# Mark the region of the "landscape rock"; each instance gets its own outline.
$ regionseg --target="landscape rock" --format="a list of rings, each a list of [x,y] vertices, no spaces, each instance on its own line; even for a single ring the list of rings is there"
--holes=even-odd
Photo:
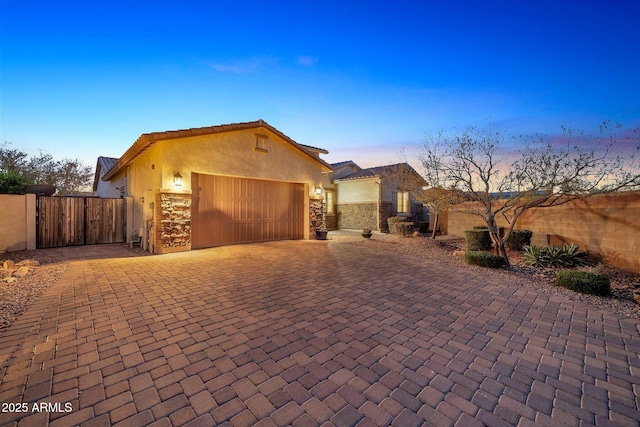
[[[25,266],[23,266],[19,268],[13,273],[14,278],[15,277],[21,278],[27,276],[30,270],[29,267]]]
[[[465,252],[464,250],[456,250],[452,252],[453,256],[464,256]]]
[[[23,260],[15,264],[16,266],[20,266],[35,267],[40,266],[40,265],[39,261],[30,259],[26,259],[28,260]]]
[[[4,270],[5,269],[9,269],[13,268],[15,264],[14,263],[12,260],[6,260],[3,265]]]
[[[11,256],[15,266],[10,269],[3,269],[5,258],[0,259],[0,337],[3,332],[14,323],[16,319],[30,307],[42,294],[48,288],[56,282],[61,275],[68,267],[69,263],[57,261],[42,251],[26,251],[29,253],[21,252],[14,252],[4,257]],[[29,274],[22,278],[12,277],[10,272],[17,271],[18,267],[29,268]],[[17,266],[19,260],[39,261],[37,267],[33,262],[31,267],[27,265]]]

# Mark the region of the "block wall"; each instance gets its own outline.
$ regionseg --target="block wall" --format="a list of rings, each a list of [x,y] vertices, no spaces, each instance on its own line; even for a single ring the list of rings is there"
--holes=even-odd
[[[36,198],[35,194],[19,195],[0,194],[0,253],[5,252],[36,249]]]
[[[600,195],[581,200],[576,200],[563,205],[550,208],[533,209],[525,213],[517,222],[515,229],[528,229],[533,231],[532,243],[542,245],[561,245],[565,243],[575,243],[583,249],[603,255],[607,264],[640,273],[640,191],[605,195]],[[447,234],[463,236],[465,230],[471,229],[475,225],[484,225],[480,218],[451,210],[442,218]],[[500,217],[497,224],[504,227],[507,223]]]

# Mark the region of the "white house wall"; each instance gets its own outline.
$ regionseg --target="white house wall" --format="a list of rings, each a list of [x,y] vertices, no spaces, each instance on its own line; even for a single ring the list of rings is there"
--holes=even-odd
[[[103,181],[102,178],[108,171],[101,168],[99,179],[97,185],[96,192],[96,196],[103,198],[120,198],[123,194],[126,183],[126,178],[124,174],[120,175],[109,181]],[[120,188],[124,189],[121,192]]]

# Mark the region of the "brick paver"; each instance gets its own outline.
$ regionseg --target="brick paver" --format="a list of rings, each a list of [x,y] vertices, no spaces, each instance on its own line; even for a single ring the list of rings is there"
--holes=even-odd
[[[218,248],[160,256],[136,257],[120,244],[48,250],[51,255],[72,261],[69,270],[0,338],[0,403],[27,403],[28,411],[0,411],[0,426],[33,425],[271,425],[441,425],[445,426],[506,425],[640,425],[640,322],[491,277],[490,272],[444,266],[390,252],[385,253],[375,243],[334,233],[334,240],[278,242]],[[33,413],[33,404],[50,404],[45,413]]]

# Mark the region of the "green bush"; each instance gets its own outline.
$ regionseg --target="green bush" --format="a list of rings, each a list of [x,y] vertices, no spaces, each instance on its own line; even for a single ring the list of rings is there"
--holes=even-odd
[[[583,271],[572,271],[564,270],[556,272],[556,285],[564,287],[573,291],[586,294],[590,294],[604,296],[610,295],[611,291],[610,286],[610,278]]]
[[[428,232],[429,222],[427,221],[419,221],[419,229],[420,233],[426,233]]]
[[[476,265],[484,267],[493,268],[503,268],[506,264],[505,259],[501,256],[485,252],[475,251],[469,251],[465,253],[464,258],[466,263],[472,265]]]
[[[397,227],[400,235],[401,234],[404,236],[410,236],[413,234],[414,230],[414,224],[411,222],[402,222],[397,224]]]
[[[513,250],[522,250],[525,246],[529,246],[531,242],[531,238],[533,232],[529,230],[513,230],[511,234],[505,243],[506,247]]]
[[[387,221],[389,228],[389,234],[404,234],[406,226],[402,224],[408,222],[408,218],[404,217],[395,216],[393,217],[388,217]]]
[[[4,172],[0,171],[0,194],[24,194],[24,190],[30,183],[28,179],[14,172],[10,171]]]
[[[523,261],[527,264],[536,267],[570,267],[588,265],[588,253],[579,251],[579,246],[572,244],[566,244],[560,247],[552,246],[540,246],[532,245],[525,247],[523,255]]]
[[[482,229],[468,230],[464,232],[465,235],[465,239],[468,251],[479,251],[486,250],[490,249],[492,245],[492,241],[489,232],[488,228],[486,229]]]
[[[489,229],[488,226],[484,225],[479,225],[481,226],[473,226],[473,230],[487,230]]]

